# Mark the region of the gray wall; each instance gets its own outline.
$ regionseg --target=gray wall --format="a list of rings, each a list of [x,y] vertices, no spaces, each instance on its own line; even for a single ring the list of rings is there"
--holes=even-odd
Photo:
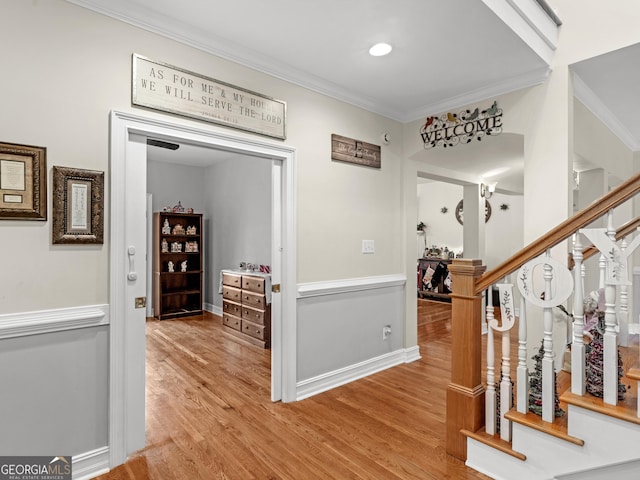
[[[297,305],[298,319],[297,380],[301,381],[339,370],[402,349],[404,333],[403,316],[404,288],[400,286],[394,286],[343,293],[323,295],[307,298],[299,299]],[[388,340],[382,340],[382,330],[385,325],[391,326],[392,333]]]
[[[152,161],[151,155],[147,170],[147,191],[152,194],[153,211],[159,211],[168,206],[174,206],[179,200],[185,208],[192,207],[196,213],[203,213],[204,245],[204,301],[221,307],[221,297],[218,293],[219,270],[229,268],[238,268],[240,261],[270,265],[271,259],[271,160],[247,156],[219,162],[207,167],[197,167]]]
[[[0,340],[0,439],[0,451],[2,455],[76,455],[106,446],[108,441],[108,325],[95,327],[19,337]]]
[[[205,194],[209,221],[205,226],[207,249],[207,289],[204,300],[217,306],[222,307],[221,296],[218,292],[219,270],[238,267],[241,261],[257,264],[271,265],[271,176],[272,160],[247,156],[215,164],[207,169]]]
[[[149,160],[147,170],[147,192],[153,194],[152,204],[154,213],[166,207],[172,207],[179,202],[186,208],[192,207],[196,213],[204,213],[204,176],[205,168],[152,161],[151,154],[148,149]]]

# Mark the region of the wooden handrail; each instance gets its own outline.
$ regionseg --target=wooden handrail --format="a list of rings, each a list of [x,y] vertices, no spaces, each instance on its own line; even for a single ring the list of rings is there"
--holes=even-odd
[[[588,225],[602,216],[610,210],[618,206],[631,198],[640,191],[640,172],[605,195],[598,201],[580,211],[525,247],[495,268],[482,275],[475,284],[475,293],[478,294],[504,277],[519,268],[527,262],[535,258],[572,235],[575,231]]]
[[[640,217],[637,217],[621,226],[616,232],[616,241],[626,237],[637,230],[640,226]],[[595,255],[598,251],[595,246],[591,245],[583,250],[583,261]]]

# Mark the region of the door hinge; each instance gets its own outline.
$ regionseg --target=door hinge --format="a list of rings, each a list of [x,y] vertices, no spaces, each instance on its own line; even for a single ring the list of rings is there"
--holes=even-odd
[[[272,292],[275,293],[280,293],[280,284],[273,284],[272,287]]]
[[[136,297],[135,300],[135,308],[145,308],[146,306],[146,297]]]

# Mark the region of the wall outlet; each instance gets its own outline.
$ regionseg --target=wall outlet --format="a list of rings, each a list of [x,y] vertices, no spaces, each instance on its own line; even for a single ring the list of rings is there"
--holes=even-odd
[[[382,336],[383,340],[388,340],[391,335],[391,326],[389,325],[387,325],[383,327]]]
[[[374,240],[362,240],[362,253],[365,254],[371,254],[375,253],[375,245]]]

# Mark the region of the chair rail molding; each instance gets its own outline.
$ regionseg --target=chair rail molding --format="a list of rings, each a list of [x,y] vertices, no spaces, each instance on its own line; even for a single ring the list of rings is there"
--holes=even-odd
[[[96,305],[17,313],[0,315],[0,339],[4,339],[38,334],[105,325],[110,324],[109,304]]]

